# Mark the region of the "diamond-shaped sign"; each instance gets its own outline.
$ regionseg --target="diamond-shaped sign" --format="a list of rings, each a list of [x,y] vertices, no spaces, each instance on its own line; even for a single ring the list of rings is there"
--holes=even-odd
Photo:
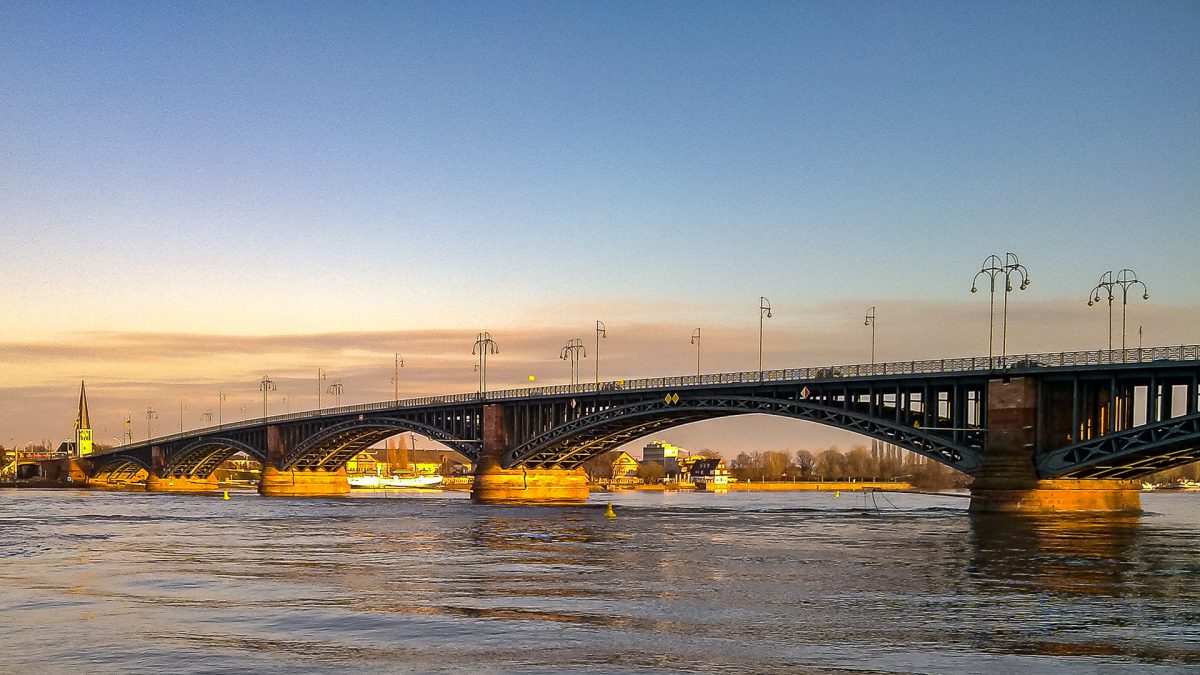
[[[671,394],[668,394],[664,396],[664,400],[665,404],[670,405],[672,401],[672,399]]]
[[[807,386],[804,386],[801,391],[800,394],[802,398],[806,399],[810,396],[811,392]]]
[[[677,404],[680,399],[679,394],[675,393],[671,395],[671,403],[673,404]]]

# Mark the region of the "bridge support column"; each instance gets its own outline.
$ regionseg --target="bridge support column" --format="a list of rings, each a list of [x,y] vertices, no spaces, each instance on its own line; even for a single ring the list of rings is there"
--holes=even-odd
[[[1076,479],[1038,480],[1034,463],[1038,434],[1038,382],[1032,378],[1008,378],[988,382],[987,438],[982,464],[971,487],[971,512],[1040,513],[1085,511],[1140,512],[1140,484],[1136,481]]]
[[[287,450],[286,442],[279,428],[272,425],[267,427],[267,461],[263,464],[259,486],[259,493],[264,496],[301,497],[341,497],[349,493],[350,489],[344,467],[336,471],[309,471],[285,470],[279,468]]]
[[[527,469],[523,467],[503,468],[500,457],[511,447],[511,420],[502,404],[484,405],[483,445],[480,458],[475,470],[471,496],[473,502],[486,504],[582,504],[587,500],[589,493],[586,474],[582,469]]]

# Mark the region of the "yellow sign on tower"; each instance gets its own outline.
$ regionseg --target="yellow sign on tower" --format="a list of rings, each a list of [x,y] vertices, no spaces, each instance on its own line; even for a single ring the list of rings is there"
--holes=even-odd
[[[82,428],[77,430],[77,443],[78,455],[81,457],[92,454],[93,450],[92,429]]]

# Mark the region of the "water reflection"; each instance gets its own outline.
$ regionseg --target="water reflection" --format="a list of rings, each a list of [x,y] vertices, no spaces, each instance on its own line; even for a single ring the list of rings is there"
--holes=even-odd
[[[970,573],[980,584],[1000,590],[1037,591],[1090,595],[1118,595],[1126,589],[1131,572],[1146,565],[1137,559],[1136,543],[1142,516],[1124,514],[1116,515],[1062,514],[1042,516],[1011,514],[970,514],[972,555]]]

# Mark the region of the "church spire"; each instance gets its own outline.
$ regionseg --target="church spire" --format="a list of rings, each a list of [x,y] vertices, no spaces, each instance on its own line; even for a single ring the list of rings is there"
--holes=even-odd
[[[79,403],[79,408],[75,425],[77,429],[91,429],[84,382],[81,379],[81,385]]]

